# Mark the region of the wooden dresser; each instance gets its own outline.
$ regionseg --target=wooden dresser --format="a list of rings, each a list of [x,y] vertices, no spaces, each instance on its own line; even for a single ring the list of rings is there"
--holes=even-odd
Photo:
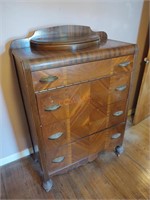
[[[122,146],[125,128],[129,90],[131,77],[133,69],[133,61],[136,50],[136,45],[107,39],[107,34],[104,32],[93,32],[89,27],[83,26],[63,26],[53,27],[36,31],[32,37],[13,41],[11,45],[11,56],[16,70],[24,106],[33,146],[34,152],[38,152],[40,162],[43,176],[43,186],[46,191],[50,190],[52,186],[52,182],[50,178],[54,175],[63,173],[69,170],[91,161],[97,157],[99,152],[106,151],[115,151],[118,156],[123,150]]]

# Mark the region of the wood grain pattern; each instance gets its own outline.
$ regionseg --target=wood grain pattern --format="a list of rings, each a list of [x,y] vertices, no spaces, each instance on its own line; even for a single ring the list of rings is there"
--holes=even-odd
[[[113,127],[110,129],[109,128],[107,132],[106,130],[106,135],[107,135],[105,139],[105,145],[104,149],[106,149],[108,151],[114,151],[116,146],[118,146],[122,145],[123,141],[124,134],[125,128],[125,123],[121,123],[120,125]],[[117,133],[120,133],[121,134],[120,137],[113,139],[112,136],[113,135]]]
[[[128,55],[130,56],[126,56],[120,57],[116,59],[112,59],[112,65],[114,66],[113,70],[114,74],[117,74],[125,72],[131,72],[133,68],[133,60],[134,56],[132,55]],[[126,66],[119,66],[119,64],[124,63],[126,62],[128,62],[130,63]]]
[[[2,176],[1,183],[4,187],[1,187],[1,191],[3,199],[85,199],[118,199],[149,199],[150,176],[149,163],[149,148],[147,148],[149,145],[149,130],[150,118],[148,118],[137,125],[136,125],[127,129],[125,134],[124,143],[125,150],[124,154],[117,158],[113,152],[104,153],[100,154],[98,158],[94,161],[88,164],[73,170],[63,175],[53,177],[54,185],[50,193],[46,193],[41,187],[41,179],[38,173],[38,166],[34,162],[30,156],[4,166],[1,168],[1,172]]]
[[[116,74],[124,72],[130,72],[132,68],[133,64],[133,56],[125,56],[117,58],[104,60],[96,62],[92,62],[84,64],[80,64],[61,68],[55,69],[44,70],[40,71],[32,72],[32,76],[34,89],[35,91],[39,91],[58,87],[72,84],[80,82],[92,80],[104,77],[105,76],[109,76],[113,74],[113,73]],[[59,78],[53,82],[49,83],[41,83],[40,80],[43,77],[48,77],[49,75],[56,76]],[[130,66],[124,67],[119,67],[118,65],[124,61],[129,61],[132,63],[128,65]]]
[[[100,136],[100,131],[106,131],[113,126],[126,121],[128,93],[130,78],[130,73],[132,72],[133,60],[133,55],[136,51],[136,45],[111,40],[107,40],[102,44],[81,50],[69,51],[65,50],[59,51],[42,51],[33,49],[30,45],[30,40],[37,36],[41,38],[49,36],[54,30],[59,32],[56,35],[69,30],[71,37],[75,35],[80,37],[83,33],[92,33],[89,28],[80,26],[75,27],[71,26],[66,26],[62,27],[56,27],[37,31],[34,36],[26,39],[14,41],[11,46],[11,53],[14,57],[16,68],[18,72],[19,80],[22,92],[22,97],[24,102],[33,143],[33,146],[38,143],[40,161],[42,169],[43,182],[47,182],[51,176],[66,171],[96,158],[99,152],[104,148],[113,149],[115,145],[122,144],[123,133],[119,139],[111,141],[110,137],[113,131],[108,134],[104,134]],[[64,133],[58,140],[52,141],[47,138],[59,132]],[[50,83],[44,83],[39,80],[44,77],[43,81],[48,74],[56,77],[49,77],[49,81],[53,81]],[[89,142],[91,136],[96,145],[91,148],[91,154],[89,150],[90,147]],[[120,90],[116,91],[116,87],[122,86],[122,84],[127,84],[126,90]],[[124,113],[119,116],[114,116],[114,112],[122,112]],[[99,132],[97,139],[91,135]],[[60,159],[62,155],[66,156],[64,160]],[[105,140],[108,140],[108,145],[105,146]],[[62,161],[58,164],[53,161]],[[102,37],[101,32],[96,33]],[[99,142],[101,146],[99,149]]]
[[[120,76],[120,74],[118,75],[111,76],[110,81],[110,90],[109,99],[109,103],[115,103],[115,102],[127,99],[129,91],[130,79],[130,75],[131,77],[130,73],[125,73]],[[122,87],[120,86],[125,86],[126,88],[122,91],[117,90],[118,87]]]
[[[109,115],[108,120],[108,126],[110,127],[111,125],[115,125],[117,124],[125,121],[126,113],[126,111],[127,101],[120,101],[109,105],[108,112],[108,117]],[[114,113],[119,111],[124,111],[122,112],[124,113],[119,116],[114,116]]]
[[[88,157],[89,139],[90,138],[86,137],[76,142],[71,143],[67,145],[66,145],[51,149],[51,152],[49,151],[46,152],[47,163],[49,171],[49,175],[50,175],[57,172],[60,173],[58,172],[64,168],[64,167],[68,167],[76,162]],[[64,159],[62,162],[58,163],[52,163],[53,159],[60,157],[63,157],[64,155]]]
[[[67,145],[58,146],[57,144],[53,144],[53,148],[50,144],[47,143],[47,150],[46,152],[47,162],[49,170],[49,174],[60,174],[64,167],[69,170],[72,165],[76,162],[87,158],[87,157],[105,150],[114,151],[116,146],[121,145],[122,145],[125,127],[125,123],[122,123],[117,126],[113,127],[86,137],[75,142],[67,144]],[[59,163],[52,163],[53,159],[57,158],[60,157],[64,157],[63,161]],[[114,139],[112,139],[112,135],[116,134],[119,133],[122,135],[118,138]]]

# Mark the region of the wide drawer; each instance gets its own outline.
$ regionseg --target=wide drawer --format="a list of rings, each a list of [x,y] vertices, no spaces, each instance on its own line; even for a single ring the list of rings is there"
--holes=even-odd
[[[109,91],[109,85],[110,79],[106,78],[105,80],[98,80],[91,82],[81,84],[64,88],[54,90],[49,92],[36,94],[40,116],[41,122],[44,125],[53,124],[51,123],[56,123],[63,120],[69,120],[70,125],[72,130],[76,131],[83,128],[80,127],[88,128],[85,127],[90,125],[90,128],[94,131],[98,129],[103,129],[106,127],[107,117],[107,107]]]
[[[117,104],[114,104],[108,105],[108,108],[107,113],[108,117],[102,118],[101,113],[98,116],[98,112],[93,110],[93,111],[90,115],[86,113],[87,115],[85,119],[84,115],[76,121],[75,118],[65,119],[67,120],[62,120],[58,122],[46,125],[42,127],[42,131],[44,140],[46,147],[47,150],[52,150],[55,148],[57,148],[62,145],[71,143],[72,142],[82,138],[90,135],[96,132],[100,131],[113,125],[116,125],[120,123],[125,121],[125,111],[126,101],[117,102]],[[106,137],[102,137],[106,134],[101,134],[103,135],[100,135],[102,143],[100,143],[100,146],[103,150],[103,140]],[[120,115],[118,114],[120,111]]]
[[[57,148],[46,148],[46,157],[47,165],[49,170],[49,174],[64,168],[91,155],[106,150],[115,150],[115,146],[122,145],[125,127],[125,123],[122,123],[118,125],[105,130],[86,137],[75,142],[67,144],[67,145],[58,146]]]
[[[133,64],[133,57],[131,54],[130,56],[126,56],[110,59],[93,62],[80,64],[76,65],[58,68],[56,68],[45,70],[33,72],[32,73],[33,86],[35,91],[40,91],[49,89],[68,85],[77,83],[96,79],[100,78],[114,74],[122,73],[123,72],[127,72],[131,71]]]
[[[42,125],[46,125],[59,122],[60,121],[68,119],[71,125],[71,129],[79,131],[83,126],[87,131],[87,128],[90,129],[90,132],[95,132],[102,129],[106,128],[106,122],[109,114],[113,108],[125,110],[125,106],[120,107],[120,103],[122,100],[126,101],[128,93],[129,83],[129,76],[128,72],[121,77],[117,76],[113,76],[110,78],[106,78],[98,80],[72,86],[58,89],[47,92],[36,94],[40,116]],[[120,88],[125,86],[122,91]],[[118,116],[117,120],[120,118]]]

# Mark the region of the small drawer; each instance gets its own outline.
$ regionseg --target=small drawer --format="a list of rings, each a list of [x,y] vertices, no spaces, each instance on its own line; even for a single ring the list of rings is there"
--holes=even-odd
[[[133,60],[134,56],[132,55],[128,55],[130,56],[125,56],[119,57],[115,59],[112,59],[113,73],[114,74],[118,74],[122,73],[131,72],[133,68]]]
[[[86,138],[79,140],[76,142],[71,143],[67,145],[61,146],[58,148],[52,150],[54,151],[48,151],[46,152],[47,162],[48,168],[50,173],[52,173],[52,172],[60,169],[67,166],[72,164],[87,157],[88,157],[89,138],[90,137],[86,137]]]
[[[128,102],[124,101],[120,101],[109,105],[108,108],[108,127],[112,126],[125,121],[126,113],[126,103]]]
[[[125,123],[123,123],[121,124],[116,126],[112,128],[107,130],[106,137],[105,148],[106,150],[110,150],[110,151],[114,150],[116,146],[121,145],[122,145],[124,135],[125,127]]]
[[[129,87],[130,79],[130,73],[122,73],[124,74],[115,75],[110,78],[110,90],[109,101],[110,105],[112,103],[118,102],[116,101],[126,100],[128,96]]]

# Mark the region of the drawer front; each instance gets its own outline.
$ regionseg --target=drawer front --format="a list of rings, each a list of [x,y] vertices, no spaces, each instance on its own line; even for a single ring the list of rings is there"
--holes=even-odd
[[[49,149],[52,150],[57,147],[61,146],[65,144],[70,143],[70,140],[67,129],[67,123],[64,119],[63,121],[58,122],[60,123],[55,123],[48,125],[42,127],[42,131],[45,144],[46,149],[49,150]]]
[[[69,165],[71,162],[71,146],[69,145],[64,145],[66,146],[62,146],[58,148],[53,149],[52,151],[48,151],[47,149],[46,153],[46,156],[47,166],[50,173],[65,167]]]
[[[124,74],[115,75],[110,78],[110,91],[109,100],[109,104],[114,103],[118,101],[125,100],[127,99],[129,90],[130,78],[130,73],[122,73]]]
[[[55,88],[57,87],[66,85],[67,81],[65,74],[65,68],[55,68],[57,69],[41,70],[43,71],[32,72],[32,78],[34,90],[37,91],[46,90],[51,88]]]
[[[108,122],[107,126],[108,125],[107,127],[111,127],[110,126],[118,124],[125,121],[126,113],[126,107],[127,101],[120,101],[109,105],[108,108]]]
[[[107,132],[106,133],[105,149],[108,150],[113,151],[111,150],[115,150],[115,147],[119,145],[122,145],[124,135],[125,127],[125,123],[123,123],[110,129],[109,128]]]
[[[51,151],[47,151],[46,156],[47,163],[48,167],[50,173],[72,164],[87,157],[88,157],[89,139],[87,136],[86,138],[79,140],[76,142],[71,143],[67,145],[61,146],[58,148],[54,149]]]
[[[93,154],[103,151],[105,148],[105,142],[107,137],[106,132],[107,131],[101,131],[103,132],[99,132],[94,134],[90,136],[89,137],[89,154]]]
[[[68,85],[72,84],[96,79],[101,78],[105,76],[109,76],[113,74],[113,73],[116,74],[124,72],[128,72],[132,70],[133,58],[133,56],[124,56],[122,57],[116,58],[98,61],[94,62],[86,63],[70,66],[53,69],[44,70],[40,71],[32,72],[32,74],[33,86],[35,91],[39,91],[54,88]]]
[[[55,90],[48,92],[36,95],[38,104],[41,121],[42,125],[47,125],[55,123],[58,123],[63,120],[67,120],[68,125],[67,130],[69,130],[75,139],[75,137],[80,137],[90,133],[99,130],[106,128],[107,118],[107,104],[109,92],[109,85],[110,79],[106,78],[105,80],[98,80],[90,82],[64,88]]]
[[[121,145],[123,140],[124,133],[125,127],[125,122],[114,127],[108,129],[104,131],[96,133],[90,136],[89,137],[89,154],[94,154],[100,152],[104,150],[114,150],[117,145]]]
[[[122,73],[131,72],[133,68],[133,60],[134,56],[133,55],[129,55],[127,56],[119,57],[115,59],[112,59],[113,73],[114,74],[118,74]]]

